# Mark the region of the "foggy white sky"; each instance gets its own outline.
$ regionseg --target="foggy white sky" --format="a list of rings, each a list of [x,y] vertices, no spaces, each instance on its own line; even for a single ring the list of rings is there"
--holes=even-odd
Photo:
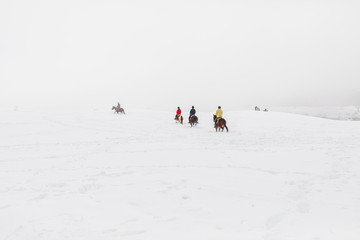
[[[211,110],[220,104],[225,109],[236,109],[244,106],[303,105],[349,105],[360,104],[359,94],[360,90],[360,2],[348,0],[306,1],[268,1],[193,0],[185,1],[114,0],[16,1],[5,0],[0,2],[0,106],[82,106],[110,107],[119,101],[126,107],[173,110],[179,105],[185,109],[194,104],[198,109]]]

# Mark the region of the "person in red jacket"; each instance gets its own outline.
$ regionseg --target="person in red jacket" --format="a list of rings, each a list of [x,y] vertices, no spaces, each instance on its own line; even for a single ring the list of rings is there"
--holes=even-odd
[[[175,116],[175,120],[177,120],[179,116],[180,114],[181,116],[181,110],[179,106]]]

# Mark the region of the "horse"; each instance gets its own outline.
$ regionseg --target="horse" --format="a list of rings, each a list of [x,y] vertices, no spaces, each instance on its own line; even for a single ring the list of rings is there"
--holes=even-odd
[[[192,115],[189,120],[190,126],[192,127],[197,125],[198,123],[198,117],[194,115]]]
[[[216,123],[215,128],[216,128],[216,132],[217,132],[219,128],[219,132],[221,128],[222,132],[224,131],[224,129],[225,127],[228,133],[228,127],[226,125],[226,120],[223,118],[219,118]],[[216,115],[213,115],[213,120],[215,123],[216,117]]]
[[[119,108],[119,109],[114,106],[113,105],[112,110],[116,110],[114,111],[114,115],[115,113],[120,114],[118,113],[125,114],[125,112],[123,108]]]
[[[177,123],[178,122],[182,124],[183,124],[183,116],[182,115],[178,115],[175,119]]]

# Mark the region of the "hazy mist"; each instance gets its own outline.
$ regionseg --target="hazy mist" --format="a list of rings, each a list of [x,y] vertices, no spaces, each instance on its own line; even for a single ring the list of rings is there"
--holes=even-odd
[[[215,110],[219,104],[225,109],[238,109],[256,105],[267,107],[282,105],[360,105],[360,2],[347,0],[339,1],[228,1],[195,0],[183,1],[141,1],[137,0],[121,1],[100,0],[94,1],[71,0],[61,1],[0,1],[0,106],[61,107],[74,106],[89,106],[108,108],[120,101],[125,108],[144,108],[174,110],[178,105],[186,109],[193,104],[200,110]]]

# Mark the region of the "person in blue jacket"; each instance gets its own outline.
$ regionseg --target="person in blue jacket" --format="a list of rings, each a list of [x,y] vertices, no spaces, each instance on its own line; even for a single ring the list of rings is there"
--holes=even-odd
[[[195,111],[194,106],[192,106],[192,109],[190,111],[189,122],[191,117],[192,116],[196,114],[196,109]]]

